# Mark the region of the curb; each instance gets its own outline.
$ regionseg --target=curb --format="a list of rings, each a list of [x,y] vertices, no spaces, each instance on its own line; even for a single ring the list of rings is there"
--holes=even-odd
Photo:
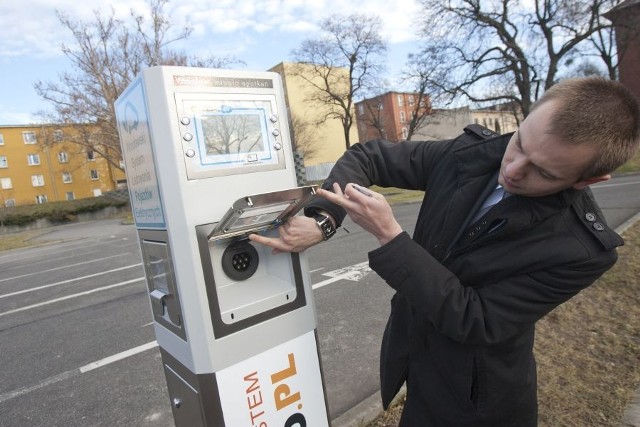
[[[331,422],[331,427],[363,427],[377,419],[384,411],[381,401],[380,392],[378,391],[373,394]],[[406,387],[403,385],[401,389],[391,403],[389,407],[392,407],[403,399],[406,393]]]
[[[640,386],[634,393],[623,414],[620,426],[623,427],[640,427]],[[622,234],[629,228],[637,222],[640,221],[640,212],[639,212],[614,230],[619,234]]]
[[[363,427],[377,419],[384,411],[381,403],[380,392],[378,391],[361,402],[331,422],[331,427]],[[621,422],[620,427],[640,427],[640,387],[635,392],[625,410]],[[622,234],[635,223],[640,221],[640,212],[639,212],[615,229],[616,233]],[[404,398],[406,391],[405,385],[400,391],[394,399],[390,406],[392,406]]]

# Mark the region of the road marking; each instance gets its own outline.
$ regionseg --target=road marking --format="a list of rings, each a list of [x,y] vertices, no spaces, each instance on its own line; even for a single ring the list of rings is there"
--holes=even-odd
[[[102,275],[135,267],[143,265],[141,263],[131,265],[122,267],[98,273],[93,274],[71,279],[66,280],[33,288],[25,289],[27,290],[18,291],[2,295],[0,295],[0,299],[22,294],[36,291],[77,281]]]
[[[104,358],[75,369],[50,377],[39,383],[34,385],[20,388],[0,395],[0,403],[1,403],[37,390],[47,386],[112,364],[148,350],[156,348],[158,345],[157,341],[153,341]],[[325,273],[322,274],[331,278],[312,285],[314,290],[335,282],[342,280],[358,281],[372,270],[368,267],[368,261]],[[144,279],[144,277],[136,279],[59,298],[45,302],[24,307],[1,313],[0,316],[27,310],[60,301],[90,294],[96,292],[130,284]]]
[[[312,285],[312,289],[316,290],[320,288],[340,280],[358,281],[370,272],[373,271],[368,266],[368,262],[365,262],[356,264],[321,274],[324,276],[330,277],[331,278]]]
[[[129,253],[122,253],[115,255],[101,258],[77,263],[48,269],[16,276],[11,277],[2,279],[0,279],[0,282],[36,275],[43,273],[49,272],[76,266],[80,265],[84,265],[88,264],[102,261],[113,258],[122,256],[129,255]]]
[[[115,362],[129,357],[153,348],[157,347],[158,345],[157,341],[153,341],[148,343],[99,360],[91,363],[79,368],[80,373],[85,373],[99,368]]]
[[[84,373],[106,366],[110,364],[154,348],[158,346],[157,341],[153,341],[91,363],[79,368],[64,372],[60,374],[50,377],[39,383],[34,385],[20,388],[0,395],[0,403],[10,400],[64,380],[69,379]]]
[[[85,296],[93,293],[111,289],[123,286],[137,282],[145,280],[146,278],[142,277],[114,284],[107,286],[86,291],[70,295],[27,306],[22,307],[4,312],[0,313],[0,317],[7,315],[29,310],[62,301],[82,296]]]
[[[27,263],[4,268],[3,271],[7,272],[6,271],[19,269],[32,268],[37,265],[70,259],[77,258],[79,254],[73,254],[65,256],[61,256],[57,258],[50,258],[42,259],[39,261],[30,261]],[[102,252],[104,251],[104,247],[100,247],[98,251],[90,251],[84,250],[81,255],[83,256],[87,256]],[[128,244],[121,246],[117,246],[113,245],[113,247],[120,249],[130,246],[134,249],[134,244]],[[22,258],[21,261],[24,261],[28,259]],[[138,246],[136,242],[135,246],[136,250]],[[13,260],[7,260],[10,262],[16,262]],[[5,259],[0,259],[2,262]]]

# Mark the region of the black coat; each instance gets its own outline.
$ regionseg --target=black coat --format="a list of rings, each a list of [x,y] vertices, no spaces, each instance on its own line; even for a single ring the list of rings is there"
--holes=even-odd
[[[327,189],[333,182],[388,186],[426,191],[412,240],[405,232],[369,254],[370,267],[396,290],[381,349],[381,393],[385,408],[406,380],[408,392],[401,426],[452,426],[522,427],[537,425],[536,372],[533,348],[536,321],[592,283],[617,261],[615,247],[622,245],[622,239],[608,227],[589,190],[566,190],[553,195],[535,198],[512,196],[504,199],[473,224],[470,219],[496,184],[496,175],[510,135],[497,136],[476,125],[465,127],[465,134],[451,141],[390,143],[385,141],[373,141],[352,146],[337,163],[324,185]],[[324,201],[316,201],[307,211],[321,208],[329,211],[341,222],[345,211]]]

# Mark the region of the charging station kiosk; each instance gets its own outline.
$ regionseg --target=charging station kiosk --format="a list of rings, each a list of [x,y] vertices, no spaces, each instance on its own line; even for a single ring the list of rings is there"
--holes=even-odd
[[[115,106],[135,225],[138,233],[157,338],[176,426],[276,426],[297,427],[329,425],[317,340],[315,309],[305,254],[272,254],[270,249],[248,241],[248,233],[277,234],[277,227],[297,212],[315,195],[315,187],[297,187],[287,116],[280,77],[276,73],[161,66],[143,70],[116,101]]]

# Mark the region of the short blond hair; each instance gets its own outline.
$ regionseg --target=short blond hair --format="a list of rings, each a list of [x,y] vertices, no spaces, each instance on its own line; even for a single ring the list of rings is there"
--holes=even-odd
[[[640,104],[631,91],[618,82],[599,77],[587,77],[562,80],[547,90],[533,106],[531,112],[547,101],[556,101],[557,105],[548,131],[570,144],[590,143],[598,146],[598,153],[583,175],[584,179],[605,175],[615,170],[632,157],[640,144]]]

